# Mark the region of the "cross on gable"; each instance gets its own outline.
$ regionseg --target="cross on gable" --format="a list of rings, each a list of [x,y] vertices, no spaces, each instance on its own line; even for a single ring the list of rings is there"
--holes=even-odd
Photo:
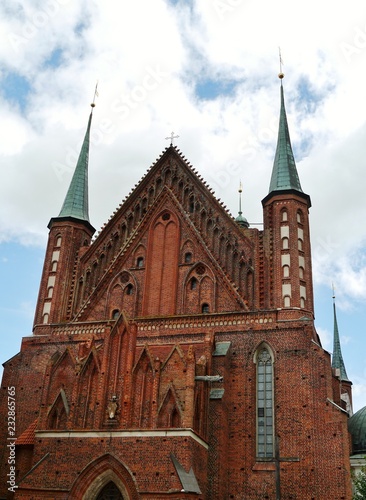
[[[170,136],[166,137],[165,140],[169,140],[170,138],[170,146],[173,146],[173,143],[174,139],[179,138],[179,135],[174,135],[174,132],[172,131]]]

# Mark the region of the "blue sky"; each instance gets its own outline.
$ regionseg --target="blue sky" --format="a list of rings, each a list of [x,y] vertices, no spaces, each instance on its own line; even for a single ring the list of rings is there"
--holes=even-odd
[[[276,143],[279,111],[278,46],[282,51],[286,107],[293,148],[303,190],[312,197],[311,221],[316,324],[324,347],[331,352],[333,326],[332,281],[335,285],[339,328],[348,377],[353,379],[355,410],[366,405],[365,315],[366,311],[365,140],[366,116],[363,104],[366,75],[366,23],[363,1],[355,0],[351,9],[338,0],[327,6],[311,0],[302,12],[289,0],[266,5],[266,17],[261,5],[238,0],[220,0],[191,2],[154,0],[125,4],[112,0],[103,6],[80,0],[54,0],[45,4],[32,0],[26,3],[6,0],[0,5],[0,25],[3,41],[0,47],[0,165],[2,181],[0,188],[0,337],[2,362],[19,352],[22,336],[31,334],[49,220],[59,213],[83,139],[95,85],[99,81],[99,95],[93,121],[89,174],[91,223],[99,229],[168,143],[164,140],[173,129],[178,136],[177,145],[235,216],[238,210],[237,188],[243,182],[243,215],[252,223],[262,222],[261,200],[267,195]]]

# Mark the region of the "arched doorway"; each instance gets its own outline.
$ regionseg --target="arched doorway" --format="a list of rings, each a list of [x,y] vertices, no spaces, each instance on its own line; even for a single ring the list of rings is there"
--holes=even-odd
[[[97,500],[124,500],[124,498],[116,485],[113,481],[109,481],[103,488],[98,495],[96,499]]]
[[[69,498],[87,500],[139,500],[140,497],[137,489],[137,485],[131,471],[117,458],[108,453],[90,462],[82,471],[74,483],[69,493]]]

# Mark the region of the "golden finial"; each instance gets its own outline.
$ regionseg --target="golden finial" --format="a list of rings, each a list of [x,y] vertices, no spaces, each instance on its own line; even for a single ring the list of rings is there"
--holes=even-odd
[[[285,76],[282,70],[283,62],[281,52],[280,46],[279,48],[279,53],[280,69],[280,74],[279,72],[278,77],[282,80],[284,77]]]

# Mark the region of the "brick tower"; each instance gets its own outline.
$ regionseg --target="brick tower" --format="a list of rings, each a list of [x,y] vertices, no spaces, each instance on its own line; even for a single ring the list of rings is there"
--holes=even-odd
[[[1,498],[114,500],[151,499],[289,499],[314,500],[351,498],[347,404],[339,395],[344,378],[332,368],[329,353],[323,349],[315,329],[308,211],[311,199],[302,191],[291,146],[281,81],[281,103],[278,140],[269,192],[263,201],[264,230],[252,229],[241,213],[234,220],[197,172],[172,143],[162,154],[111,217],[96,238],[88,217],[87,176],[91,114],[75,173],[59,217],[52,218],[32,336],[24,337],[20,353],[5,363],[1,397],[1,412],[6,415],[8,387],[14,387],[16,398],[16,430],[14,492],[9,491],[7,426],[1,421]]]
[[[269,266],[268,282],[270,283],[270,290],[266,290],[266,300],[265,307],[285,309],[287,315],[288,308],[306,310],[309,317],[313,318],[313,300],[309,222],[310,197],[302,191],[292,150],[285,108],[283,87],[281,78],[281,104],[278,139],[270,186],[269,193],[262,202],[264,210],[264,231],[267,236],[266,247]]]

